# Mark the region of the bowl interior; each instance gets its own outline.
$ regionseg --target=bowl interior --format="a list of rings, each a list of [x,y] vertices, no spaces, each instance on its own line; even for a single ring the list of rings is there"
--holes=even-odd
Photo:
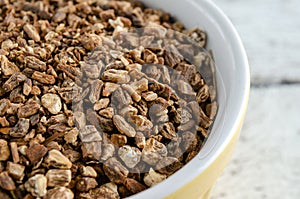
[[[207,49],[212,49],[217,69],[217,87],[219,108],[215,123],[213,127],[210,135],[204,146],[198,155],[191,161],[181,169],[162,183],[132,197],[133,198],[151,198],[155,195],[163,197],[168,195],[188,182],[200,173],[212,163],[225,147],[235,132],[239,123],[242,118],[242,112],[245,107],[249,90],[249,70],[246,55],[242,44],[239,37],[234,28],[226,16],[209,0],[168,0],[164,1],[158,0],[142,0],[147,6],[155,8],[160,8],[170,13],[180,21],[188,28],[198,27],[206,31],[208,35],[208,42]]]

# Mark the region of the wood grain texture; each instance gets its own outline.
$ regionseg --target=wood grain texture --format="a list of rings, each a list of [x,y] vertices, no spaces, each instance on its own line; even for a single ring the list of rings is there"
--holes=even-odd
[[[245,45],[249,58],[251,69],[252,81],[254,84],[263,83],[276,83],[284,81],[300,82],[300,5],[300,0],[254,0],[250,1],[240,0],[213,0],[230,18],[240,34]]]
[[[217,183],[212,193],[212,199],[299,199],[300,193],[300,150],[299,146],[300,140],[300,86],[280,86],[267,89],[253,89],[250,96],[250,102],[241,136],[230,165],[226,168],[222,176]]]
[[[251,78],[252,84],[249,107],[239,142],[232,161],[214,187],[211,199],[300,199],[300,193],[300,79],[300,0],[254,0],[250,1],[238,0],[214,0],[217,5],[229,16],[241,36],[248,54],[251,67]]]

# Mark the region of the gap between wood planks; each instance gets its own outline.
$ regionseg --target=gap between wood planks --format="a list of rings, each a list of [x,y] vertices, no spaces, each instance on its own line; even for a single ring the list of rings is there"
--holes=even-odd
[[[251,84],[251,88],[265,88],[281,86],[282,86],[299,85],[300,87],[300,79],[298,80],[291,80],[287,79],[283,79],[279,81],[270,82],[264,81],[253,81],[252,79]]]

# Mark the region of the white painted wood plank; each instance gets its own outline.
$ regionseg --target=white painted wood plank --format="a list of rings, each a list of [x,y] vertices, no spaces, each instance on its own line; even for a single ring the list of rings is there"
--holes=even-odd
[[[213,0],[229,17],[232,21],[240,34],[247,50],[251,67],[252,80],[254,84],[263,83],[270,83],[279,82],[283,80],[295,81],[300,82],[300,0],[253,0],[249,1],[243,0]]]
[[[212,192],[212,199],[300,199],[300,100],[300,86],[281,86],[277,87],[253,89],[251,93],[249,107],[248,111],[240,139],[233,158],[229,166],[225,170]]]

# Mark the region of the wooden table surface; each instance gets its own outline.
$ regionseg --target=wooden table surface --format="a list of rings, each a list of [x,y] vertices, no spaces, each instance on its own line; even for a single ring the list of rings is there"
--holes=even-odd
[[[240,0],[213,0],[229,17],[241,36],[248,54],[251,70],[251,90],[249,106],[241,136],[232,160],[216,184],[211,199],[300,199],[300,193],[300,0],[254,0],[250,1]]]

